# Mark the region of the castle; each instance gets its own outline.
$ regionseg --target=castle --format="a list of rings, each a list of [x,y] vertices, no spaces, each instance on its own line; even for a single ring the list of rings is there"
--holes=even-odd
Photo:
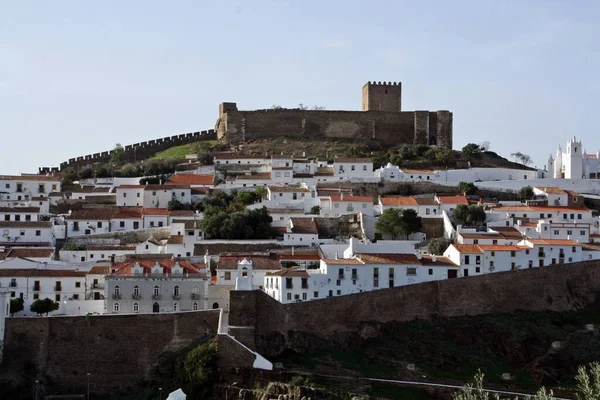
[[[557,149],[555,158],[550,154],[548,164],[548,170],[552,175],[553,178],[560,179],[596,179],[600,178],[600,151],[594,154],[588,154],[583,149],[582,142],[574,137],[567,142],[566,152],[563,152],[560,144]]]
[[[238,110],[236,103],[221,103],[219,109],[219,116],[215,128],[218,138],[235,144],[254,139],[280,136],[309,138],[313,139],[324,138],[333,139],[338,138],[351,139],[378,140],[389,145],[417,144],[434,145],[452,149],[452,134],[453,116],[451,112],[443,110],[433,111],[402,111],[402,86],[400,82],[367,82],[362,89],[362,111],[283,109],[273,109],[248,111]]]

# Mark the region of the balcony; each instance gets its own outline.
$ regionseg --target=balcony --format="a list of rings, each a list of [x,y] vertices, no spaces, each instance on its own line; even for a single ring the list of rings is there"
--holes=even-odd
[[[122,298],[121,294],[114,293],[112,296],[113,299],[116,300],[120,300]]]
[[[176,294],[172,295],[172,299],[175,300],[181,300],[181,295],[174,295]]]
[[[196,293],[192,293],[191,295],[191,299],[194,300],[198,300],[200,299],[200,295]]]
[[[162,296],[159,294],[154,294],[152,297],[153,300],[161,300]]]
[[[133,294],[132,297],[133,300],[141,300],[142,298],[142,296],[138,294]]]
[[[93,283],[92,285],[92,289],[102,289],[104,288],[104,284],[102,283]]]
[[[62,291],[62,286],[60,285],[55,285],[54,287],[54,291],[58,291],[56,292]]]

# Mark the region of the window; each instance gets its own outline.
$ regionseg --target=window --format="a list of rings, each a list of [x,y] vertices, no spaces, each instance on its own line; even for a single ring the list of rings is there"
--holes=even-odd
[[[120,221],[119,223],[119,227],[122,228],[126,227],[125,226],[125,221]]]
[[[476,267],[475,270],[476,273],[480,273],[480,267]]]
[[[582,218],[582,214],[577,214],[577,219],[581,220]]]
[[[97,227],[100,228],[102,228],[102,222],[100,221],[97,222]]]
[[[433,269],[431,268],[428,269],[428,274],[431,275],[433,275]]]
[[[137,302],[133,304],[133,312],[139,312],[139,302],[138,304]]]
[[[127,193],[123,193],[123,198],[126,198],[127,197]]]
[[[60,294],[56,294],[55,296],[55,300],[56,302],[60,302],[61,298],[61,295]],[[14,295],[14,292],[13,293]]]
[[[495,251],[491,251],[491,257],[494,257],[495,255]]]
[[[389,280],[389,288],[393,288],[394,286],[394,280]]]
[[[308,278],[301,278],[301,288],[304,289],[308,289]]]
[[[276,177],[281,177],[281,173],[280,172],[276,172]],[[292,298],[288,299],[291,300],[291,299]]]
[[[34,294],[33,295],[33,299],[35,300],[39,299],[39,295],[40,294],[36,293]]]
[[[180,296],[180,288],[177,284],[175,287],[174,285],[174,291],[173,289],[174,296]]]
[[[379,287],[379,283],[378,279],[374,279],[373,283],[373,287],[375,288]]]
[[[334,206],[334,208],[339,208],[339,203],[335,203]]]
[[[416,267],[407,267],[407,275],[416,275],[416,269],[417,271]]]
[[[337,279],[339,280],[336,280],[336,284],[337,286],[341,286],[341,280]]]
[[[317,291],[316,290],[313,294],[314,299],[315,298],[318,298],[319,296],[319,292]]]
[[[554,235],[559,235],[559,230],[554,230]]]
[[[5,215],[4,220],[6,221],[10,221],[10,215],[6,214],[8,215]]]
[[[160,294],[160,288],[157,284],[155,287],[154,285],[153,291],[153,295],[155,296],[159,296]]]
[[[528,268],[532,268],[533,264],[533,262],[534,261],[530,260],[528,262]]]
[[[351,165],[351,171],[355,171],[355,165]]]
[[[173,312],[177,312],[179,311],[179,307],[178,303],[173,303]]]
[[[41,230],[36,230],[35,232],[35,236],[41,236]]]
[[[476,256],[476,265],[480,265],[481,263],[481,256],[477,255],[479,256]]]
[[[337,290],[336,293],[336,295],[339,295],[337,296],[341,295],[341,290]]]
[[[293,279],[291,278],[286,278],[286,289],[293,289]]]
[[[494,268],[494,261],[490,261],[489,266],[491,267],[489,268]]]
[[[468,277],[469,275],[469,271],[466,267],[463,272],[463,275],[464,277]]]
[[[113,311],[115,312],[119,312],[120,310],[120,305],[117,301],[117,303],[114,303],[113,307]]]
[[[580,230],[580,235],[584,236],[586,233],[586,231],[582,230],[581,232]]]
[[[367,165],[363,165],[363,171],[367,171]]]
[[[75,286],[76,288],[80,288],[81,286],[81,282],[75,282]]]
[[[79,223],[80,222],[76,221],[74,222],[73,223],[73,231],[78,231],[79,229]]]
[[[516,251],[511,251],[511,257],[515,257],[516,255]]]
[[[25,215],[25,221],[31,221],[31,215]]]
[[[133,289],[133,294],[134,296],[138,296],[140,295],[140,291],[139,286],[135,285]]]
[[[302,293],[302,300],[307,300],[307,293]]]
[[[133,224],[133,229],[139,229],[139,223],[138,221],[134,221]]]
[[[576,246],[573,246],[572,248],[572,252],[575,253],[576,251]]]
[[[464,259],[465,259],[465,264],[468,264],[466,265],[470,264],[470,256],[468,255],[466,255]]]
[[[572,235],[572,230],[567,230],[567,235]]]
[[[120,294],[120,288],[118,285],[114,287],[114,292],[115,296],[119,296]]]
[[[20,236],[24,236],[25,235],[25,231],[24,230],[20,230]]]
[[[193,311],[198,311],[199,309],[198,303],[194,302],[193,305]]]
[[[287,293],[287,300],[290,301],[292,300],[292,295],[291,293]]]
[[[137,193],[137,196],[135,197],[139,198],[140,197],[140,193]]]

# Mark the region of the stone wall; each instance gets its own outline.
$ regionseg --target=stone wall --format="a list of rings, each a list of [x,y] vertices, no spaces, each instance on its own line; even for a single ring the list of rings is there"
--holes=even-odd
[[[427,319],[433,316],[449,317],[497,312],[510,312],[518,309],[537,311],[545,310],[560,311],[571,310],[600,304],[600,260],[585,262],[446,280],[299,303],[283,305],[260,291],[248,292],[231,292],[229,324],[235,326],[255,326],[257,351],[267,357],[280,354],[285,348],[301,352],[330,346],[345,347],[370,334],[365,329],[365,322],[407,321],[419,318]]]
[[[161,151],[171,147],[190,143],[198,141],[213,140],[217,138],[215,131],[211,130],[200,131],[194,132],[156,139],[130,145],[124,146],[123,158],[125,162],[133,162],[146,159]],[[109,160],[116,151],[111,150],[98,153],[90,154],[73,158],[61,163],[59,168],[55,167],[39,167],[39,173],[41,174],[63,170],[68,167],[73,167],[77,168],[96,163],[103,163]]]
[[[180,350],[198,341],[205,340],[217,334],[219,311],[208,311],[168,314],[114,315],[106,316],[19,318],[7,318],[4,361],[0,366],[0,388],[5,385],[16,384],[32,385],[37,378],[43,388],[62,387],[74,388],[84,392],[87,384],[87,375],[89,371],[91,391],[95,394],[123,392],[134,389],[145,379],[150,378],[160,359],[171,352]]]
[[[253,139],[284,136],[291,137],[303,137],[309,139],[328,139],[343,138],[381,141],[391,146],[406,144],[437,144],[443,147],[452,148],[452,113],[445,111],[394,112],[376,111],[346,111],[279,109],[245,111],[229,108],[227,112],[223,113],[217,122],[217,136],[235,144]]]

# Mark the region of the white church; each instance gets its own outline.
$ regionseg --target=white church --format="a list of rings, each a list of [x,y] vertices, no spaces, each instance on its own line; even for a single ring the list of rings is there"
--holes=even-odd
[[[600,151],[593,154],[589,154],[583,150],[582,143],[574,137],[567,142],[566,151],[563,152],[561,146],[558,146],[555,159],[551,154],[548,161],[548,171],[554,179],[600,179],[599,163],[600,161]]]

